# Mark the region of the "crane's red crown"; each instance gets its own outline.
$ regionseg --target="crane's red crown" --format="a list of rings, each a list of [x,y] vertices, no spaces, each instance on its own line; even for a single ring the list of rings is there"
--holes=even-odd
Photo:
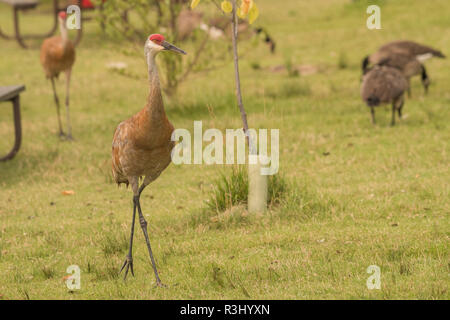
[[[159,34],[152,34],[151,36],[150,34],[149,40],[154,42],[158,44],[162,43],[165,39],[163,35]]]
[[[60,11],[58,15],[60,18],[65,19],[66,19],[67,15],[65,11]]]

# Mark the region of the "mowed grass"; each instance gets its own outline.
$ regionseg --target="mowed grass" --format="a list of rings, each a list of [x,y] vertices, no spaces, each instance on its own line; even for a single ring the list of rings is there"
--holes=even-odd
[[[0,164],[0,299],[449,299],[449,154],[450,60],[433,59],[426,64],[432,81],[429,94],[425,97],[418,77],[412,80],[412,97],[405,102],[405,119],[390,127],[390,107],[377,108],[377,126],[371,126],[369,111],[359,98],[360,60],[384,42],[396,39],[410,39],[431,45],[450,55],[450,4],[447,0],[421,1],[402,0],[381,2],[382,30],[369,30],[365,27],[367,2],[346,0],[284,1],[257,0],[261,13],[259,23],[266,26],[278,44],[277,53],[271,56],[265,46],[247,49],[241,63],[244,98],[251,128],[280,128],[280,173],[289,180],[289,196],[266,214],[249,214],[242,205],[218,214],[205,214],[206,203],[221,172],[230,175],[230,166],[172,165],[142,193],[142,207],[149,224],[150,236],[161,277],[167,288],[157,288],[141,230],[136,226],[134,253],[135,275],[124,282],[118,272],[127,252],[132,210],[132,192],[114,185],[110,175],[110,150],[113,132],[117,124],[143,108],[147,94],[145,58],[127,56],[126,51],[144,51],[103,36],[95,22],[87,22],[73,73],[71,103],[75,142],[60,141],[50,83],[44,79],[37,49],[21,50],[15,42],[0,40],[0,77],[2,85],[24,83],[28,89],[22,94],[23,146],[14,160]],[[195,75],[182,85],[176,97],[165,100],[168,117],[176,127],[193,130],[193,120],[203,120],[203,128],[241,128],[240,116],[233,97],[234,89],[232,62],[219,70]],[[12,144],[13,132],[10,107],[3,102],[0,106],[0,151],[5,153]],[[272,67],[290,61],[295,65],[317,65],[319,72],[308,76],[293,77],[268,71]],[[44,6],[40,14],[27,14],[22,20],[25,32],[50,26]],[[74,264],[81,267],[81,290],[69,291],[63,280],[68,266]],[[381,290],[368,290],[366,268],[377,264],[381,269]],[[135,80],[109,71],[105,64],[118,61],[128,62],[130,73],[143,76]],[[12,19],[9,7],[0,5],[1,30],[11,31]],[[64,82],[59,80],[58,91],[63,98]],[[63,190],[74,190],[74,195],[62,195]]]

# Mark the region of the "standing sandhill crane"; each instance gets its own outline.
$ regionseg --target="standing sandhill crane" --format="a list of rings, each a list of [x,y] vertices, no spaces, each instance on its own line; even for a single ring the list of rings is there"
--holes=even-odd
[[[432,57],[446,58],[440,51],[424,45],[422,45],[412,41],[394,41],[384,45],[378,49],[378,51],[364,58],[362,64],[362,68],[363,74],[367,72],[370,64],[381,64],[399,69],[407,79],[409,85],[410,78],[416,75],[421,75],[422,84],[426,94],[430,84],[430,80],[423,64],[423,62]],[[408,93],[410,96],[410,89],[408,85]]]
[[[402,110],[404,102],[404,92],[408,87],[408,83],[406,78],[398,69],[387,66],[376,65],[372,68],[364,75],[361,90],[361,94],[362,98],[371,109],[372,123],[375,124],[375,117],[374,108],[382,103],[392,103],[392,117],[391,126],[395,125],[395,111],[397,111],[400,119],[402,116]]]
[[[155,61],[156,56],[160,51],[168,50],[183,54],[187,53],[166,41],[161,34],[154,34],[149,36],[145,44],[144,50],[148,65],[149,91],[146,106],[139,112],[127,120],[120,123],[115,131],[112,146],[112,170],[115,181],[120,185],[122,183],[131,184],[134,203],[129,252],[120,272],[126,267],[124,278],[125,280],[129,269],[134,276],[132,250],[136,209],[138,210],[140,223],[146,242],[152,265],[155,274],[157,286],[162,286],[157,270],[147,231],[147,223],[142,213],[140,202],[140,196],[145,187],[155,180],[171,162],[171,151],[174,145],[171,137],[174,127],[169,121],[165,113],[157,67]],[[139,177],[144,177],[143,182],[139,188]]]
[[[65,136],[62,128],[59,99],[57,93],[56,93],[55,80],[61,72],[64,72],[66,76],[66,101],[65,99],[68,132],[66,137],[71,140],[72,138],[69,108],[69,93],[71,72],[75,59],[75,49],[73,44],[68,37],[68,33],[66,25],[66,20],[67,16],[66,12],[62,11],[58,15],[59,27],[61,35],[45,39],[41,47],[40,60],[45,72],[46,77],[50,78],[52,85],[57,112],[59,128],[59,134],[61,137]]]

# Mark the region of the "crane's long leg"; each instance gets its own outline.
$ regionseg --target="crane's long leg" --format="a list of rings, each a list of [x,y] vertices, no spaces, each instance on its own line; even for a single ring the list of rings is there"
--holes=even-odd
[[[135,199],[139,215],[139,219],[142,230],[143,231],[147,246],[150,257],[152,264],[153,269],[155,274],[157,287],[158,286],[164,286],[161,281],[159,277],[152,251],[148,235],[147,228],[147,222],[144,217],[141,209],[140,202],[140,194],[134,197]]]
[[[59,99],[57,95],[54,79],[52,76],[51,80],[54,96],[54,98],[56,106],[58,119],[59,129],[59,136],[61,137],[65,135],[62,129],[62,126],[60,114],[60,108]]]
[[[133,197],[133,205],[134,203],[133,210],[133,214],[130,239],[129,251],[127,256],[121,268],[119,273],[121,273],[124,268],[126,267],[124,277],[125,281],[129,270],[130,269],[132,275],[134,276],[133,264],[132,251],[133,244],[134,230],[135,223],[136,209],[136,203]]]
[[[68,132],[67,137],[69,140],[73,140],[71,127],[70,114],[69,105],[70,87],[71,69],[70,69],[65,72],[66,74],[66,98],[65,102],[66,108],[67,124]]]

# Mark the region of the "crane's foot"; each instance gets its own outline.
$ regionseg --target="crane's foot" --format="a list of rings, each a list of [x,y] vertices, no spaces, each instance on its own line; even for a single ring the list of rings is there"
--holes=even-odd
[[[61,138],[62,139],[66,137],[66,134],[62,131],[61,130],[58,134],[59,138]]]
[[[129,270],[130,270],[133,277],[134,277],[133,262],[132,256],[131,255],[127,255],[126,259],[123,264],[119,273],[121,273],[125,268],[124,280],[126,280],[127,275]]]
[[[161,281],[157,281],[155,285],[156,287],[163,288],[167,288],[167,285],[163,284]]]
[[[71,142],[75,140],[71,134],[60,133],[59,137],[60,137],[61,140],[70,141],[71,141]]]

